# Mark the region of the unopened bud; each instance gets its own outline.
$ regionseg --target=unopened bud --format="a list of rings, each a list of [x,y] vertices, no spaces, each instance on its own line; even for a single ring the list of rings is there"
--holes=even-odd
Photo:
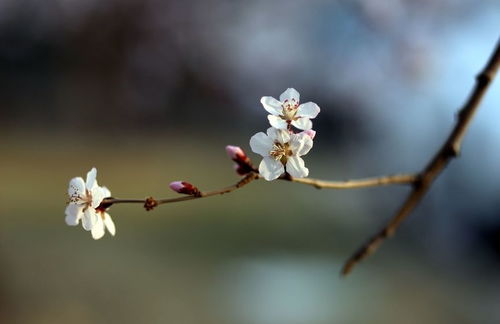
[[[228,155],[231,159],[235,161],[248,158],[245,153],[241,148],[237,146],[227,145],[226,147],[226,151]]]
[[[201,196],[201,193],[198,188],[191,184],[187,182],[183,181],[175,181],[170,183],[169,187],[174,191],[178,193],[190,195],[195,196]]]
[[[234,168],[239,175],[244,175],[256,170],[255,169],[250,160],[246,154],[240,147],[236,146],[228,145],[226,147],[226,151],[229,157],[236,163]]]
[[[310,130],[306,130],[301,133],[308,135],[311,139],[315,139],[314,138],[316,134],[316,131],[315,131],[311,129]]]

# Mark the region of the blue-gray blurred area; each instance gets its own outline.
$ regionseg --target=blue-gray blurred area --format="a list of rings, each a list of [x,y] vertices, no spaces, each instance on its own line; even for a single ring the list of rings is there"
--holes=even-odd
[[[260,158],[249,151],[249,136],[268,128],[267,114],[258,101],[262,95],[278,96],[287,87],[297,88],[303,101],[314,101],[323,109],[313,123],[317,133],[313,150],[305,158],[311,177],[338,180],[421,170],[444,141],[474,83],[474,78],[484,65],[500,36],[500,2],[494,0],[225,1],[221,0],[0,0],[0,279],[0,323],[197,323],[282,324],[368,323],[500,323],[500,80],[493,84],[467,134],[460,159],[452,162],[399,232],[347,278],[338,277],[343,260],[393,215],[410,188],[391,187],[341,191],[318,190],[296,184],[259,181],[229,195],[163,206],[147,213],[137,205],[115,205],[111,209],[118,233],[95,242],[85,230],[64,225],[67,181],[97,166],[99,183],[111,189],[113,196],[125,198],[176,197],[168,188],[169,181],[187,180],[207,191],[238,181],[224,150],[225,144],[241,145],[257,164]]]

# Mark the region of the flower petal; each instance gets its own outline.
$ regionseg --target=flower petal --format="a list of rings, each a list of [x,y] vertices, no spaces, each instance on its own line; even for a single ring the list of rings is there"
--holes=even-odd
[[[68,194],[70,197],[74,197],[83,196],[85,193],[85,184],[82,178],[80,177],[76,177],[72,179],[69,181]]]
[[[291,124],[295,127],[299,129],[306,130],[308,130],[312,128],[312,123],[308,117],[300,117],[299,119],[293,120]]]
[[[84,212],[84,214],[82,218],[82,225],[85,230],[90,231],[96,223],[98,218],[94,208],[88,207]]]
[[[87,190],[91,190],[97,185],[96,181],[96,177],[97,171],[95,167],[94,167],[87,173],[86,182],[86,186]]]
[[[316,135],[316,131],[315,131],[311,129],[310,130],[306,130],[301,132],[300,134],[305,134],[309,136],[313,141]]]
[[[319,113],[320,109],[318,105],[312,102],[306,102],[308,103],[301,104],[298,108],[296,115],[296,116],[303,117],[307,117],[311,119],[315,118]]]
[[[259,172],[267,181],[271,181],[277,178],[282,174],[284,173],[284,167],[282,163],[270,157],[264,157],[259,166]]]
[[[300,100],[300,96],[298,92],[293,88],[289,88],[283,92],[280,96],[280,100],[283,104],[286,100],[290,101],[294,100],[298,104]]]
[[[270,138],[265,134],[262,132],[258,132],[260,133],[254,134],[250,140],[250,146],[253,152],[259,154],[264,157],[269,156],[269,153],[272,149],[273,143],[273,139]]]
[[[302,136],[300,136],[301,133],[297,134],[292,134],[291,139],[289,143],[289,148],[292,152],[293,155],[298,155],[297,153],[301,151],[304,144],[304,141]]]
[[[274,141],[277,141],[283,144],[289,142],[290,138],[290,134],[287,130],[272,128],[274,127],[270,127],[267,131],[267,134],[272,140],[274,144]]]
[[[102,217],[99,215],[98,214],[97,220],[93,227],[92,226],[91,232],[93,239],[97,240],[103,237],[105,233],[105,226]]]
[[[293,177],[300,178],[307,177],[309,173],[309,169],[305,167],[305,164],[303,159],[297,156],[290,156],[287,161],[286,168],[287,172]]]
[[[281,117],[272,115],[268,115],[268,119],[271,125],[272,126],[278,129],[287,129],[287,122],[283,119]]]
[[[111,193],[109,189],[107,187],[103,186],[101,186],[102,192],[104,198],[108,198],[111,197]]]
[[[298,134],[293,134],[291,139],[290,142],[290,149],[295,156],[302,156],[308,153],[313,146],[313,141],[311,137],[307,134],[303,132]]]
[[[108,213],[105,212],[104,215],[104,219],[103,219],[105,227],[106,227],[109,233],[113,236],[115,235],[116,231],[115,225],[111,217]]]
[[[65,220],[66,224],[70,226],[75,226],[79,224],[79,222],[83,215],[83,206],[81,206],[74,204],[68,204],[65,211],[65,216],[66,214]]]
[[[266,111],[273,115],[279,115],[283,112],[282,103],[274,98],[269,96],[263,96],[260,101]]]
[[[91,205],[93,208],[97,208],[101,203],[104,198],[106,198],[105,192],[103,188],[103,187],[98,186],[94,186],[94,187],[91,192],[92,196],[92,201]]]

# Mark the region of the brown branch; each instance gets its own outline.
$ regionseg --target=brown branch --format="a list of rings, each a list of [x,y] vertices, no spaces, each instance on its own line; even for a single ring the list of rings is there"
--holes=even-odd
[[[417,182],[415,182],[413,190],[408,196],[398,211],[385,227],[374,236],[347,260],[342,270],[342,275],[346,275],[350,273],[355,265],[371,254],[375,252],[385,239],[392,236],[400,225],[412,211],[426,193],[434,181],[452,159],[457,157],[460,151],[463,138],[482,100],[500,65],[500,41],[498,41],[496,48],[482,72],[476,78],[476,84],[470,96],[461,110],[460,110],[456,124],[451,133],[446,141],[427,166],[421,173]]]
[[[317,179],[307,178],[299,178],[285,177],[281,179],[286,180],[293,182],[310,185],[315,187],[318,189],[350,189],[363,188],[396,184],[413,184],[418,180],[418,176],[413,174],[401,174],[397,175],[385,176],[361,179],[341,181],[326,181]]]
[[[200,192],[200,194],[196,196],[190,196],[158,200],[159,204],[171,203],[176,202],[196,199],[205,198],[218,195],[226,194],[241,188],[246,185],[255,180],[259,179],[258,173],[250,172],[248,174],[235,184],[224,188],[207,192]]]
[[[179,202],[210,197],[213,196],[220,195],[234,191],[238,189],[259,178],[258,174],[254,172],[249,173],[235,184],[224,188],[212,191],[206,192],[200,192],[196,195],[192,195],[184,196],[173,198],[168,198],[155,200],[153,198],[141,199],[130,199],[108,198],[104,199],[101,203],[101,206],[106,206],[106,208],[113,204],[124,203],[139,203],[148,205],[148,201],[154,200],[156,202],[156,205]]]
[[[323,188],[328,189],[350,189],[371,187],[395,184],[414,184],[418,178],[416,175],[406,174],[360,179],[341,181],[329,181],[307,178],[294,178],[286,174],[278,179],[314,186],[319,189]],[[199,192],[195,195],[189,195],[173,198],[155,199],[151,197],[144,199],[123,199],[110,197],[103,200],[98,208],[107,209],[113,204],[126,203],[137,203],[144,204],[146,210],[150,210],[161,204],[173,203],[192,200],[230,193],[242,187],[255,180],[261,179],[261,176],[256,172],[250,172],[238,182],[235,184],[224,188],[206,192]]]

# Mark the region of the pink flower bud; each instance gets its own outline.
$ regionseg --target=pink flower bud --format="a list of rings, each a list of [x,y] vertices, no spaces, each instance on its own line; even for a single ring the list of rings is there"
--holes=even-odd
[[[169,186],[172,190],[177,192],[180,193],[180,192],[184,187],[183,182],[181,181],[173,181],[175,182],[171,182]]]
[[[236,146],[228,145],[226,147],[226,151],[229,157],[236,163],[234,168],[239,175],[245,175],[255,170],[250,160],[246,154],[240,147]]]
[[[246,158],[246,154],[245,153],[241,148],[237,146],[227,145],[226,147],[226,151],[229,157],[233,160],[243,160]]]
[[[306,130],[301,133],[303,133],[307,135],[312,139],[314,139],[315,135],[316,135],[316,131],[315,131],[311,129],[312,130]]]
[[[187,182],[183,181],[175,181],[170,183],[169,187],[174,191],[178,193],[196,196],[201,196],[201,193],[198,188]]]

